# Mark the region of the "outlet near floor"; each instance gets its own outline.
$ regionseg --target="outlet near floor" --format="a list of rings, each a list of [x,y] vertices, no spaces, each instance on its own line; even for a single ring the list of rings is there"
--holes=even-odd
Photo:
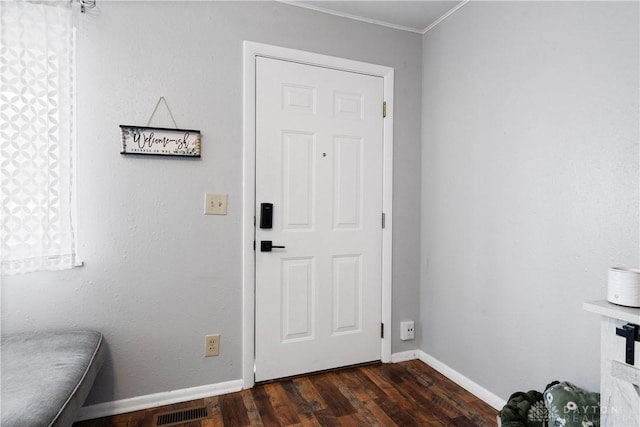
[[[409,340],[411,340],[415,338],[414,324],[414,321],[408,320],[404,321],[400,322],[401,331],[400,335],[400,339],[404,341]]]
[[[219,354],[220,334],[214,334],[212,335],[205,335],[205,357],[214,356],[218,356]]]

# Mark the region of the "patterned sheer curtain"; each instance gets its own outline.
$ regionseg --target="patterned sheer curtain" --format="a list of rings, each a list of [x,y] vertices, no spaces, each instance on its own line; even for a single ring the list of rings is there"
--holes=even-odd
[[[70,1],[15,1],[0,1],[0,244],[0,274],[7,275],[36,271],[66,269],[78,264],[76,254],[74,194],[74,36]]]

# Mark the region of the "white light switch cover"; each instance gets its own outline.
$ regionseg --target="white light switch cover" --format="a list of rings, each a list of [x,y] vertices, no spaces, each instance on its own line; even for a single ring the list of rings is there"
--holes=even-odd
[[[227,215],[227,194],[219,194],[205,193],[205,204],[204,215]]]

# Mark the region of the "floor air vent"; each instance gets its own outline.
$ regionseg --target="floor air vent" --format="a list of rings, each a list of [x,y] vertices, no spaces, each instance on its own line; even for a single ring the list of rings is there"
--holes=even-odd
[[[157,414],[154,426],[167,427],[183,423],[204,419],[209,417],[207,406],[189,409]]]

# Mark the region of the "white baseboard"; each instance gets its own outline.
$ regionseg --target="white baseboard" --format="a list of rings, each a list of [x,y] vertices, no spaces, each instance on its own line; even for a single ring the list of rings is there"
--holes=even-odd
[[[412,360],[419,359],[419,355],[420,351],[418,350],[409,350],[411,351],[407,351],[395,353],[394,352],[391,356],[391,362],[394,363],[402,362]]]
[[[235,392],[242,390],[243,380],[234,380],[231,381],[164,392],[146,395],[125,399],[82,407],[79,412],[76,421],[79,421],[116,415],[129,412],[141,410],[208,397]]]
[[[501,410],[507,402],[503,399],[481,386],[432,356],[418,349],[419,359],[454,382],[491,406],[497,410]]]
[[[243,380],[234,380],[226,382],[177,390],[146,395],[82,407],[79,412],[76,421],[80,421],[131,412],[223,394],[236,392],[242,390]],[[432,356],[420,350],[411,350],[392,354],[390,360],[394,363],[418,359],[430,366],[451,380],[499,411],[507,402],[499,397]]]

